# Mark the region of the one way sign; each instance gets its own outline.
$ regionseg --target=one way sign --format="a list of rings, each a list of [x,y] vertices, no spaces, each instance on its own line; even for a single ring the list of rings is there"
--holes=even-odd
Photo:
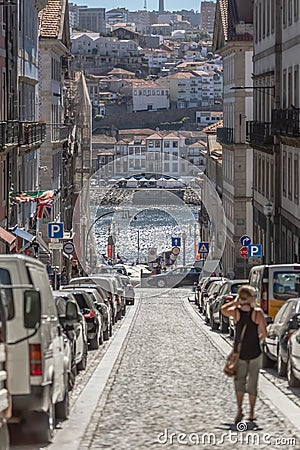
[[[198,253],[202,254],[209,253],[209,243],[207,242],[199,242],[198,245]]]
[[[179,237],[172,237],[172,247],[180,247],[181,245],[181,238]]]

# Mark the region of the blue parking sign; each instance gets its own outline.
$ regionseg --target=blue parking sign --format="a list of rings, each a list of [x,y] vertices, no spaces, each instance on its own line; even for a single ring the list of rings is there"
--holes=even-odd
[[[251,258],[261,258],[262,256],[262,245],[260,244],[253,244],[248,246],[248,257]]]
[[[48,224],[48,238],[56,239],[60,239],[63,238],[64,230],[64,223],[60,222],[51,222],[49,223]]]
[[[180,247],[181,245],[181,238],[179,237],[172,237],[172,247]]]

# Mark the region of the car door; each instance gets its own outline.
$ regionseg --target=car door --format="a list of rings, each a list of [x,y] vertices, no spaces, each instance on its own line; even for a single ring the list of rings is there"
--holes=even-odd
[[[219,319],[220,311],[220,307],[222,306],[224,297],[226,296],[229,290],[229,283],[224,283],[220,289],[220,290],[215,300],[212,304],[212,313],[216,321],[220,320]]]
[[[285,320],[285,316],[289,306],[288,302],[282,306],[282,307],[275,316],[274,321],[272,324],[268,325],[267,330],[267,336],[265,340],[265,344],[267,345],[268,352],[274,356],[277,357],[277,350],[279,339],[279,335]]]

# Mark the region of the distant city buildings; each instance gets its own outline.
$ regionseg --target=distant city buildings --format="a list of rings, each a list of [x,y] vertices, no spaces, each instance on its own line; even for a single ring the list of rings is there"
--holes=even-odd
[[[200,11],[201,15],[200,28],[206,31],[210,34],[213,35],[214,30],[215,16],[216,3],[213,1],[201,1],[200,4]]]

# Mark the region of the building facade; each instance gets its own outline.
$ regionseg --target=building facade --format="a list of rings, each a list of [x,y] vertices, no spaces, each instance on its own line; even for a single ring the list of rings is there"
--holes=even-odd
[[[214,31],[215,15],[216,3],[213,1],[201,1],[200,4],[200,11],[201,15],[200,24],[200,28],[206,31],[210,34],[212,35]]]
[[[239,254],[240,245],[239,240],[243,234],[253,235],[252,222],[252,149],[246,141],[246,119],[252,120],[253,98],[252,81],[253,29],[252,0],[218,0],[216,10],[216,23],[213,44],[214,51],[221,55],[223,59],[224,82],[223,91],[223,127],[217,129],[217,137],[222,146],[222,168],[223,180],[222,199],[227,221],[227,236],[225,249],[223,257],[223,264],[225,273],[234,272],[236,277],[246,277],[246,264]],[[237,11],[237,14],[233,15],[232,10]]]
[[[88,31],[92,31],[97,33],[101,33],[105,34],[106,32],[105,9],[106,8],[90,8],[86,6],[83,6],[78,8],[79,20],[79,27],[84,30]]]

